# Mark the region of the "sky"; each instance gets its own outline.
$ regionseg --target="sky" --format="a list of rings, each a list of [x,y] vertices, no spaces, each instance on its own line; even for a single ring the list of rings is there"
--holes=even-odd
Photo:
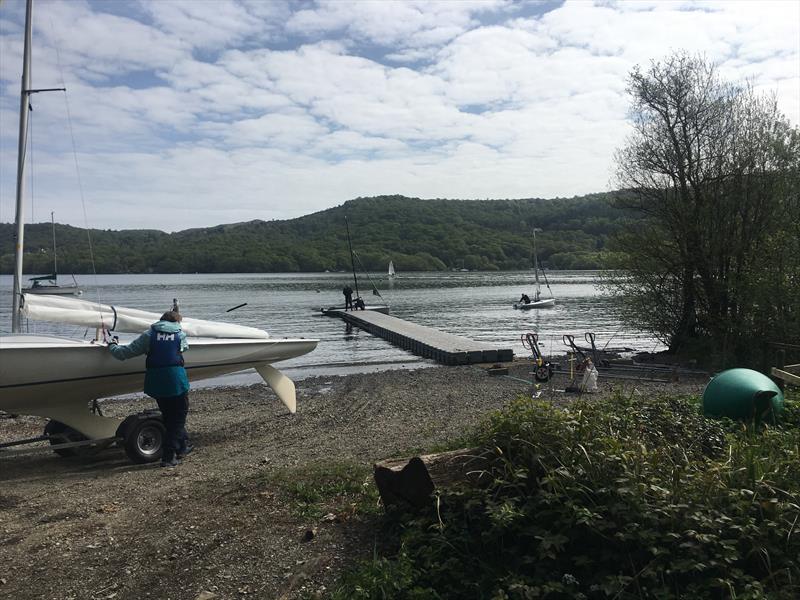
[[[631,69],[683,49],[716,62],[724,79],[752,83],[757,90],[776,94],[781,109],[795,125],[800,124],[800,0],[756,1],[570,1],[274,0],[36,0],[34,6],[32,87],[66,87],[68,91],[33,94],[25,212],[25,222],[47,222],[53,210],[57,222],[103,229],[147,228],[171,231],[253,220],[290,219],[338,205],[355,197],[394,194],[425,198],[555,198],[612,190],[613,156],[629,132],[626,81]],[[0,222],[13,222],[14,215],[24,1],[0,0]]]

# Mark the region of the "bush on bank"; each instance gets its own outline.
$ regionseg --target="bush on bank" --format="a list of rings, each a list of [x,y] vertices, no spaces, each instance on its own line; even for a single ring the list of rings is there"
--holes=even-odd
[[[386,525],[396,543],[395,547],[344,576],[334,598],[484,598],[494,600],[540,598],[800,598],[800,409],[789,398],[782,425],[757,431],[737,423],[713,421],[702,417],[696,398],[629,398],[618,396],[608,400],[580,400],[563,409],[522,397],[490,418],[476,435],[478,444],[496,456],[487,488],[441,490],[437,507],[425,515],[389,515]]]

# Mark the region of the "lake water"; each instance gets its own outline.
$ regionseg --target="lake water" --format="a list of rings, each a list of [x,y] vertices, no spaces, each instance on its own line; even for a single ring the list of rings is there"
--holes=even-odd
[[[84,290],[82,299],[159,312],[170,309],[173,297],[178,297],[183,315],[249,325],[267,330],[272,337],[313,337],[321,340],[315,352],[279,364],[281,369],[295,377],[431,364],[357,328],[350,329],[339,319],[317,316],[312,309],[344,303],[341,288],[353,279],[345,273],[289,274],[84,275],[76,277]],[[398,278],[389,282],[384,274],[372,277],[394,316],[472,339],[510,345],[517,355],[527,355],[519,339],[526,332],[538,332],[545,353],[563,353],[562,334],[572,334],[581,343],[587,330],[595,333],[598,346],[627,346],[649,351],[663,348],[652,337],[630,329],[623,321],[612,299],[600,290],[597,273],[584,271],[548,272],[548,280],[558,303],[551,309],[520,311],[512,307],[523,291],[532,296],[532,272],[526,271],[512,272],[444,272],[400,273]],[[0,276],[0,332],[10,332],[11,276]],[[29,322],[27,331],[91,338],[95,333],[71,326]],[[217,384],[256,382],[258,376],[254,374],[221,379]],[[358,278],[364,300],[371,301],[369,281]],[[247,306],[226,314],[226,309],[246,302]]]

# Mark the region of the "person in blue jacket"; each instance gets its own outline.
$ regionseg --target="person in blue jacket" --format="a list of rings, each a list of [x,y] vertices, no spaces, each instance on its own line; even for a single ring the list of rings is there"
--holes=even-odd
[[[119,360],[125,360],[143,354],[147,354],[144,393],[155,399],[163,416],[166,432],[161,463],[161,467],[173,467],[192,450],[185,427],[188,410],[188,394],[190,387],[184,366],[183,353],[188,347],[185,334],[180,327],[181,315],[175,310],[164,313],[159,321],[153,324],[149,329],[127,345],[119,345],[115,340],[109,343],[108,347],[113,357]]]

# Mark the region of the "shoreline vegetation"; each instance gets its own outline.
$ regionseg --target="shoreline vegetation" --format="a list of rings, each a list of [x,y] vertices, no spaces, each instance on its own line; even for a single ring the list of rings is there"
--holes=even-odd
[[[86,234],[91,234],[95,269],[99,273],[224,273],[348,271],[351,267],[343,219],[347,214],[360,263],[368,272],[386,272],[390,259],[399,273],[412,271],[479,270],[517,270],[533,268],[531,234],[535,226],[543,231],[537,235],[538,254],[545,267],[560,270],[605,268],[610,262],[609,239],[638,218],[632,212],[611,206],[612,194],[603,193],[571,198],[506,200],[458,200],[409,198],[402,196],[384,196],[347,200],[343,205],[291,220],[277,221],[252,221],[169,233],[153,230],[89,230],[56,223],[55,227],[59,248],[59,269],[64,273],[86,274],[94,272]],[[30,274],[52,270],[52,227],[50,223],[26,225],[25,268]],[[0,224],[0,273],[12,273],[14,245],[12,224]]]
[[[484,473],[489,482],[480,487],[461,486],[441,489],[429,509],[410,513],[391,511],[384,524],[387,534],[383,551],[346,573],[333,596],[336,600],[386,598],[484,598],[499,599],[560,598],[751,598],[792,599],[800,596],[800,535],[796,529],[800,518],[800,405],[790,400],[787,413],[777,426],[760,429],[753,425],[704,418],[697,397],[664,394],[629,395],[619,391],[603,398],[580,399],[563,406],[521,397],[488,418],[467,441],[489,465]]]
[[[798,594],[800,413],[796,396],[787,397],[784,424],[758,432],[733,423],[712,421],[700,415],[698,403],[705,378],[666,383],[600,380],[598,394],[578,396],[559,392],[567,382],[560,376],[536,389],[529,383],[531,363],[518,359],[507,377],[490,376],[482,367],[452,367],[311,378],[298,381],[298,414],[288,416],[265,385],[192,391],[189,427],[198,450],[174,471],[130,464],[120,450],[108,450],[93,457],[60,458],[48,452],[0,458],[0,548],[4,554],[1,592],[17,599],[45,597],[196,598],[582,598],[700,597],[789,598]],[[482,488],[456,487],[438,490],[438,505],[423,513],[384,512],[370,472],[374,462],[475,445],[494,456],[490,484]],[[0,419],[0,440],[38,434],[41,418]],[[151,406],[145,397],[103,402],[104,413],[122,416]]]

